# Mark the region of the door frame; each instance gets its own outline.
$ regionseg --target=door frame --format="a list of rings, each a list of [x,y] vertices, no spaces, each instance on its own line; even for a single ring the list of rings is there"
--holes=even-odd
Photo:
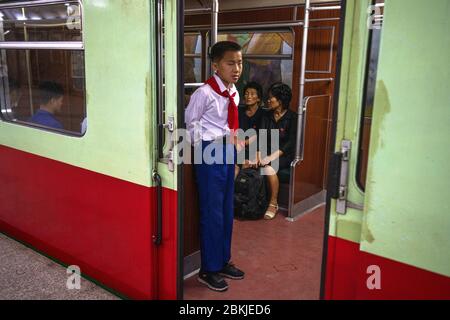
[[[177,225],[178,232],[177,236],[178,240],[177,261],[177,300],[183,300],[184,298],[184,222],[184,194],[181,190],[184,183],[184,164],[177,164],[177,175],[178,227]],[[341,8],[340,25],[338,47],[336,65],[336,79],[333,105],[332,124],[330,149],[327,151],[333,153],[335,149],[337,133],[337,127],[340,87],[341,81],[342,54],[343,50],[346,18],[346,0],[341,0]],[[320,291],[320,300],[323,300],[325,296],[326,272],[328,247],[328,239],[331,209],[331,190],[327,190],[326,201],[324,233],[323,236],[323,254],[321,270]],[[176,0],[177,4],[177,33],[178,43],[183,43],[184,35],[184,0]],[[177,81],[180,84],[184,84],[184,46],[177,46]],[[178,112],[177,125],[177,129],[185,129],[184,117],[181,117],[184,113],[185,108],[183,99],[178,99],[177,112]],[[177,94],[180,97],[184,96],[184,86],[179,84]],[[330,180],[332,168],[329,164],[328,169],[328,180]]]
[[[341,0],[341,13],[337,57],[336,68],[336,77],[335,90],[333,100],[332,123],[330,149],[328,150],[331,154],[335,151],[337,135],[337,128],[339,104],[339,100],[341,84],[342,68],[342,61],[344,42],[345,29],[347,6],[347,0]],[[320,289],[320,300],[325,300],[326,278],[328,251],[328,240],[331,214],[332,192],[331,188],[327,188],[325,215],[325,221],[323,239],[323,252],[321,272]],[[330,157],[328,168],[328,184],[333,174],[332,157]]]
[[[185,199],[183,191],[182,193],[184,182],[184,166],[182,163],[177,165],[177,196],[178,206],[177,219],[178,223],[177,228],[178,249],[177,254],[177,300],[184,300],[184,201]],[[179,85],[184,83],[184,46],[178,45],[177,48],[177,81],[178,85],[177,93],[178,97],[184,97],[184,85]],[[177,34],[178,44],[184,43],[184,0],[176,0],[177,14]],[[177,106],[177,129],[186,129],[184,118],[184,99],[179,98]]]

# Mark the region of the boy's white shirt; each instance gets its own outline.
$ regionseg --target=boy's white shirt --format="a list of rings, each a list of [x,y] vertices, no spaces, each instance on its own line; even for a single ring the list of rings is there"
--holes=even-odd
[[[215,92],[207,83],[196,90],[192,96],[189,104],[185,111],[185,117],[186,127],[191,137],[193,143],[197,143],[201,140],[206,141],[212,141],[216,139],[230,134],[230,130],[228,124],[228,112],[229,98],[223,97]],[[238,107],[240,100],[239,94],[234,84],[228,89],[220,78],[216,74],[214,76],[222,93],[227,90],[228,90],[230,95],[236,93],[234,100]]]

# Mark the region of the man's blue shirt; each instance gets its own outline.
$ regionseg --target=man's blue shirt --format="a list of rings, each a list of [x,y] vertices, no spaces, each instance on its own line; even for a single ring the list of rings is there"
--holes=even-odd
[[[49,127],[56,129],[63,129],[63,127],[61,123],[55,118],[53,114],[47,111],[40,109],[34,114],[35,115],[31,118],[30,122],[41,125]]]

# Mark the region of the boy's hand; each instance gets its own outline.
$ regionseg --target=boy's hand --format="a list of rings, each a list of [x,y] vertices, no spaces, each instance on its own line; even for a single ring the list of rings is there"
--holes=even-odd
[[[273,161],[271,157],[269,156],[265,158],[260,161],[260,166],[263,167],[267,166],[268,165]]]
[[[248,161],[248,164],[250,167],[251,168],[257,169],[259,165],[258,166],[258,161],[254,160],[256,161]]]
[[[237,152],[239,152],[243,150],[244,148],[245,150],[245,141],[242,141],[236,140],[236,148]]]

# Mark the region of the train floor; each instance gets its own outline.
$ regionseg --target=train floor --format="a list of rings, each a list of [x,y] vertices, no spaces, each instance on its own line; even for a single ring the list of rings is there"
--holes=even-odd
[[[80,289],[68,290],[66,284],[69,276],[66,272],[66,268],[25,246],[20,243],[13,240],[0,233],[0,300],[113,300],[120,299],[91,282],[82,278],[80,282]]]
[[[325,207],[321,207],[310,213],[303,216],[294,222],[288,222],[281,212],[273,221],[235,221],[234,226],[232,249],[233,263],[247,273],[244,280],[227,280],[229,288],[226,292],[218,293],[209,289],[197,281],[197,275],[193,275],[184,281],[184,299],[189,300],[315,300],[320,298],[320,287]]]

